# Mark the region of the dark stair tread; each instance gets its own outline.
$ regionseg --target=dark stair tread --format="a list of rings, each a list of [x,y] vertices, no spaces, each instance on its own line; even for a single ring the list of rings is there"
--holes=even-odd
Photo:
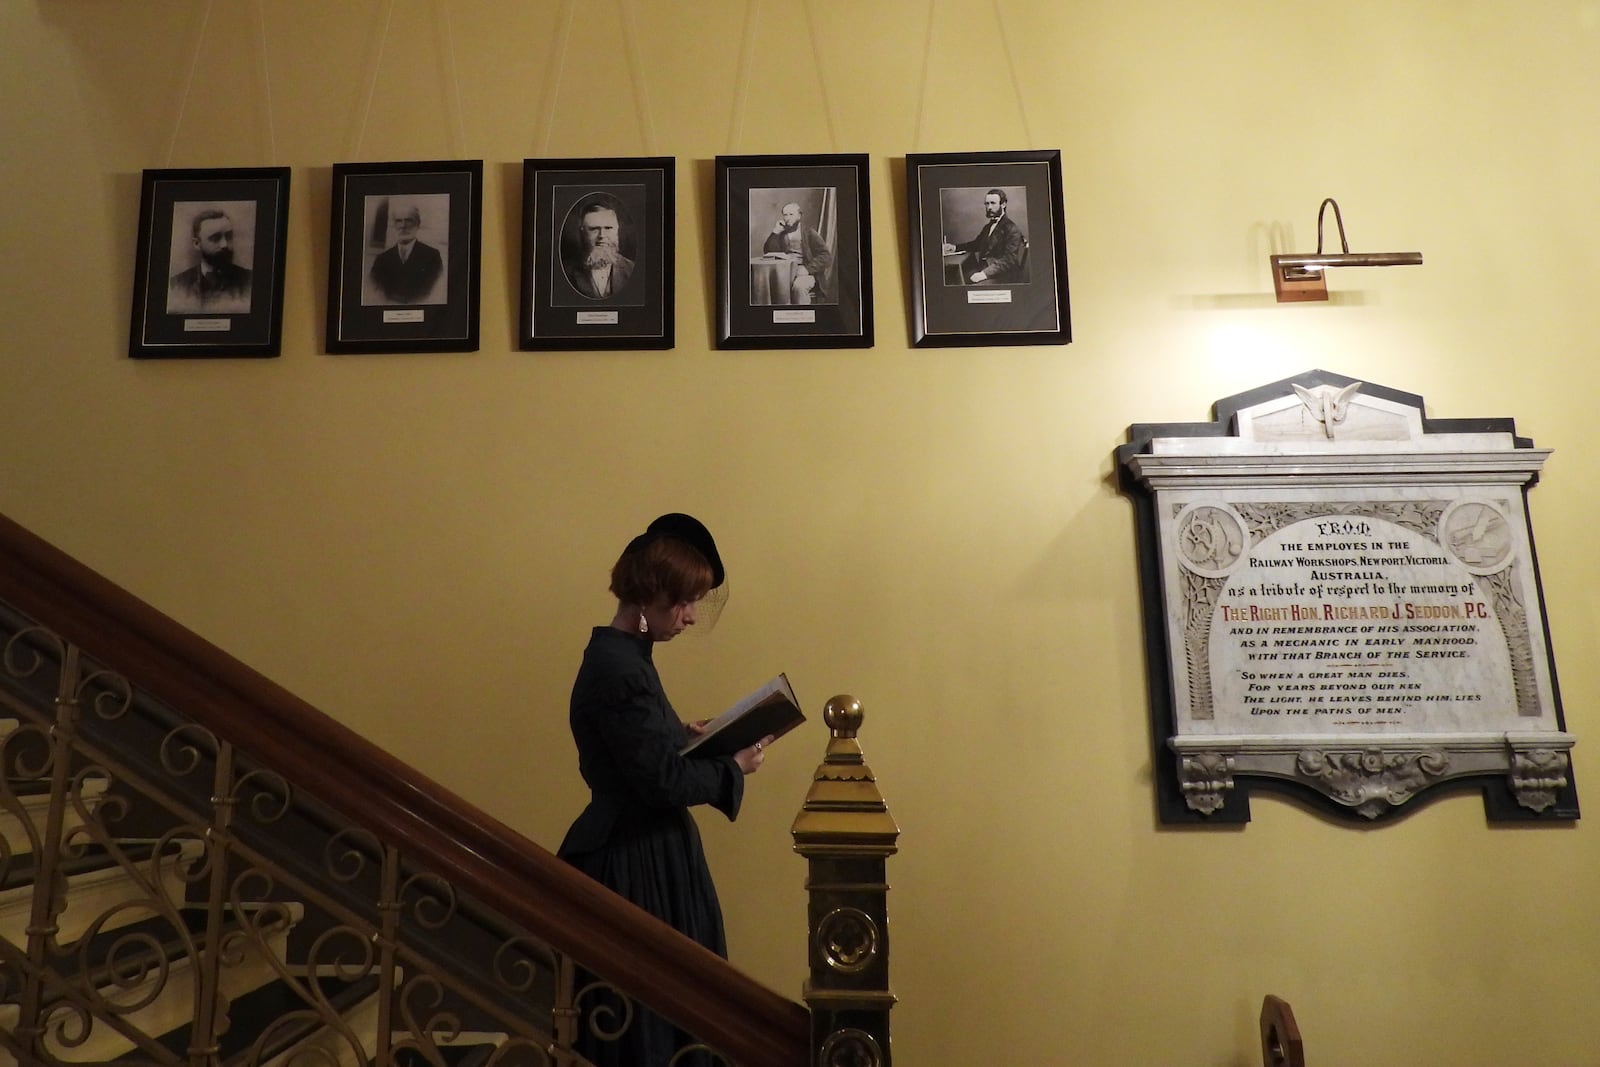
[[[285,1014],[308,1010],[309,1006],[281,978],[233,1000],[229,1009],[229,1030],[220,1038],[218,1055],[225,1063],[247,1052],[265,1029]],[[378,976],[371,975],[354,982],[347,982],[335,977],[322,976],[301,980],[314,983],[337,1012],[344,1013],[357,1005],[378,989]],[[278,1028],[261,1053],[262,1062],[281,1053],[322,1027],[318,1020],[304,1020]],[[187,1054],[193,1028],[191,1023],[157,1037],[158,1043],[178,1057]],[[115,1062],[137,1062],[144,1059],[144,1054],[135,1049]]]
[[[28,777],[29,778],[6,779],[6,788],[18,799],[48,795],[51,791],[53,783],[51,777]],[[83,784],[95,783],[108,788],[108,779],[102,774],[97,773],[86,778]]]
[[[490,1043],[441,1046],[438,1051],[444,1062],[451,1067],[482,1067],[493,1055],[498,1046]],[[393,1061],[397,1067],[428,1067],[429,1061],[418,1052],[408,1049],[401,1049],[394,1054]],[[375,1061],[368,1061],[373,1067],[377,1067]]]
[[[186,941],[192,941],[198,948],[203,947],[206,915],[202,908],[179,908],[179,916],[183,929],[181,934],[166,916],[157,916],[101,932],[92,939],[86,949],[77,943],[67,946],[68,950],[54,957],[52,962],[58,964],[68,962],[75,964],[81,959],[92,969],[105,967],[113,947],[131,936],[154,940],[167,960],[174,963],[187,956]],[[145,948],[137,952],[122,951],[117,958],[118,965],[131,964],[140,959],[155,956],[155,950]],[[230,913],[221,918],[219,937],[239,928],[242,924],[237,916]]]
[[[80,962],[88,972],[88,983],[97,986],[109,985],[114,977],[107,966],[112,952],[120,943],[124,946],[116,955],[116,964],[120,973],[129,974],[143,962],[153,963],[165,958],[169,965],[175,965],[188,958],[186,940],[165,916],[157,916],[102,932],[91,939],[87,947],[74,943],[50,958],[49,966],[58,977],[77,985]],[[203,947],[205,912],[197,908],[181,908],[178,915],[196,948]],[[230,914],[224,917],[219,937],[242,926],[238,917]],[[14,1002],[21,991],[20,986],[10,997],[0,998],[0,1002]],[[62,998],[58,995],[45,997],[47,1005]],[[159,947],[150,947],[146,939],[153,939]],[[126,945],[136,943],[138,947],[131,949]]]
[[[74,854],[61,856],[58,867],[70,877],[112,867],[116,862],[103,846],[91,845]],[[35,853],[15,854],[0,873],[0,892],[32,884],[37,866]],[[155,851],[155,842],[122,843],[118,845],[131,861],[141,863],[149,859]]]

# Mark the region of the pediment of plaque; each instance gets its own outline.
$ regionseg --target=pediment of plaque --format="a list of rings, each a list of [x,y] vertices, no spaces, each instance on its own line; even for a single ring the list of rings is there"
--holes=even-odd
[[[1246,442],[1301,442],[1319,447],[1356,442],[1414,442],[1423,437],[1420,410],[1379,397],[1361,395],[1362,383],[1356,382],[1343,387],[1329,384],[1295,387],[1294,393],[1241,410],[1237,416],[1237,439]]]

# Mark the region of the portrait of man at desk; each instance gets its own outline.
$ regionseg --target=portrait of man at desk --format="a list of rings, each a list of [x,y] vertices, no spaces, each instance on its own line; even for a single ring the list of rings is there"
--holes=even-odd
[[[1008,285],[1028,282],[1028,239],[1022,227],[1012,217],[1011,205],[1013,196],[1017,196],[1025,219],[1025,190],[957,188],[941,190],[941,210],[945,236],[942,246],[944,258],[944,284],[949,285]],[[969,241],[953,242],[949,234],[967,232],[976,223],[977,231]],[[982,220],[972,220],[970,206],[981,199]]]
[[[835,251],[837,240],[837,190],[833,188],[750,190],[751,268],[750,305],[817,305],[837,303],[838,297],[834,279]]]

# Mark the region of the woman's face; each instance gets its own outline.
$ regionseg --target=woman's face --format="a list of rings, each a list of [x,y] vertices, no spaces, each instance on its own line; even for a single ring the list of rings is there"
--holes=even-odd
[[[655,641],[667,641],[681,633],[688,627],[695,624],[698,598],[674,603],[662,604],[644,607],[643,611],[648,627],[648,634]]]

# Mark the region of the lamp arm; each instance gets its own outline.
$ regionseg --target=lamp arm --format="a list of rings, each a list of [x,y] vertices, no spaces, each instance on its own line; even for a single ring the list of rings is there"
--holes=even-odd
[[[1323,226],[1325,210],[1332,205],[1341,245],[1342,253],[1348,255],[1350,251],[1343,224],[1340,209],[1337,203],[1332,197],[1324,199],[1319,208],[1318,217],[1318,239],[1317,252],[1319,256],[1323,253]]]

